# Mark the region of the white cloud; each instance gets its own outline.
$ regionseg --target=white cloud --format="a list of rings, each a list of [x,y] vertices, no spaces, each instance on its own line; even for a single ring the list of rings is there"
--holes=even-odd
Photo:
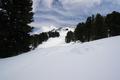
[[[85,4],[88,3],[86,4],[91,3],[100,3],[101,0],[60,0],[64,3],[69,4],[74,4],[78,3],[79,4],[83,4],[81,3]]]
[[[81,21],[84,21],[87,17],[92,15],[93,14],[100,13],[104,15],[113,11],[119,11],[120,13],[120,0],[58,0],[60,1],[56,0],[33,0],[34,4],[33,2],[33,12],[38,11],[38,12],[34,14],[40,17],[34,19],[37,19],[34,21],[38,21],[40,24],[44,24],[42,23],[45,22],[45,24],[53,24],[53,25],[58,23],[58,25],[61,24],[68,24],[73,25],[71,24],[75,25]],[[56,5],[53,7],[52,2],[55,1],[58,3],[63,4],[61,5]],[[62,5],[63,10],[60,8],[53,8],[55,7],[61,7]]]
[[[101,0],[61,0],[62,3],[66,9],[73,9],[81,7],[91,7],[95,5],[95,4],[99,5],[101,2]]]
[[[33,10],[34,12],[38,10],[40,9],[38,8],[42,9],[43,7],[47,9],[50,9],[52,5],[53,0],[33,0]],[[39,7],[40,6],[42,7]]]
[[[53,0],[43,0],[43,5],[44,3],[47,8],[51,8],[51,3],[52,5]]]
[[[117,1],[113,0],[112,0],[114,4],[116,4],[120,5],[120,0],[115,0]]]

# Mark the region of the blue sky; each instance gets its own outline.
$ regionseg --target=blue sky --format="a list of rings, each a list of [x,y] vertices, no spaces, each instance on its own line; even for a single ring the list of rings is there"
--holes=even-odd
[[[40,24],[42,26],[71,26],[77,25],[80,22],[85,21],[87,17],[93,15],[91,14],[101,13],[102,15],[106,15],[106,14],[111,12],[114,11],[119,11],[120,13],[120,0],[33,0],[33,10],[35,14],[34,15],[34,20],[35,22]]]

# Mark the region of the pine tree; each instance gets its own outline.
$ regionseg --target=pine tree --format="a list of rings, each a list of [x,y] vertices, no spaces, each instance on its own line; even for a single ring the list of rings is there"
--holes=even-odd
[[[6,14],[7,19],[8,20],[4,21],[3,26],[0,27],[5,29],[1,31],[0,32],[3,32],[1,33],[5,35],[0,35],[0,37],[3,36],[2,38],[3,44],[2,46],[0,45],[2,47],[4,48],[0,49],[0,57],[7,57],[17,55],[30,50],[30,37],[29,32],[31,32],[32,28],[29,26],[28,25],[32,20],[33,13],[32,12],[32,0],[1,0],[2,5],[1,8],[6,12],[5,16]]]
[[[49,38],[53,37],[51,38],[58,37],[60,36],[59,32],[55,31],[55,32],[50,31],[49,30],[48,34]]]
[[[96,31],[95,21],[95,17],[96,16],[92,15],[91,20],[91,28],[90,32],[91,30],[90,35],[90,41],[94,40],[96,35],[95,29]]]
[[[109,34],[111,36],[113,36],[120,35],[120,13],[115,11],[113,12],[112,13],[107,15],[105,21],[108,28]]]
[[[76,28],[74,32],[75,36],[75,40],[78,41],[78,40],[82,42],[85,42],[85,23],[79,23]]]
[[[74,33],[72,31],[68,31],[67,36],[66,34],[65,41],[66,43],[70,43],[70,42],[74,41]]]
[[[101,14],[97,14],[94,18],[94,14],[92,17],[88,17],[85,23],[79,23],[76,28],[74,32],[75,40],[79,40],[79,41],[83,42],[100,39],[112,36],[115,36],[120,35],[120,13],[115,11],[111,13],[104,17],[105,16],[101,16]]]
[[[105,21],[104,17],[99,14],[97,14],[95,20],[95,39],[99,39],[107,37],[107,32],[106,34],[107,30],[107,29],[105,25]]]
[[[91,35],[92,30],[91,32],[92,26],[92,17],[88,17],[86,21],[85,25],[84,29],[85,27],[85,41],[90,41],[91,39],[92,33]]]

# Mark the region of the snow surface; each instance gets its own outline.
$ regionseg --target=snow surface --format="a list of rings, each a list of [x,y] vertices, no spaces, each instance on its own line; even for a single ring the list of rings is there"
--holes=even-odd
[[[63,35],[66,35],[66,31],[68,32],[69,31],[74,31],[75,27],[76,26],[66,27],[59,27],[61,26],[57,27],[52,25],[53,26],[48,25],[44,26],[40,26],[40,24],[38,23],[33,22],[29,24],[28,25],[35,28],[33,30],[30,34],[32,35],[35,34],[39,34],[43,32],[49,32],[47,31],[57,30],[59,33],[59,31],[63,33],[64,30],[65,34]],[[66,30],[67,28],[69,30]]]
[[[70,27],[72,28],[68,27],[62,28],[50,27],[51,28],[47,27],[46,26],[47,30],[51,31],[55,31],[59,32],[60,36],[55,38],[51,38],[46,41],[48,42],[43,42],[42,44],[37,47],[40,48],[46,48],[58,46],[62,46],[66,45],[65,41],[65,37],[68,31],[74,31],[75,28]]]
[[[63,46],[59,46],[43,48],[38,47],[38,48],[30,52],[18,56],[5,59],[0,59],[0,80],[120,80],[120,41],[120,36],[116,36],[118,37],[107,38],[109,39],[103,39],[95,41],[82,44],[78,43],[75,43],[67,44]]]

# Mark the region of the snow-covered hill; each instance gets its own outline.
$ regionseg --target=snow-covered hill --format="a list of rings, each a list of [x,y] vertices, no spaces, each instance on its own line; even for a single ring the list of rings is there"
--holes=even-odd
[[[66,36],[68,31],[74,31],[75,28],[73,27],[63,27],[59,28],[52,26],[48,27],[50,26],[46,26],[42,27],[38,28],[40,29],[35,30],[30,34],[34,35],[32,34],[38,34],[42,32],[47,32],[52,31],[52,32],[56,31],[59,32],[60,36],[55,38],[50,38],[45,42],[44,42],[40,45],[37,47],[42,48],[46,48],[58,46],[62,46],[66,44],[65,41],[65,36]]]
[[[5,59],[0,59],[0,80],[120,80],[120,36],[115,37],[109,38],[108,38],[95,41],[82,44],[78,43],[65,44],[61,46],[50,47],[44,48],[39,47],[36,49],[32,51],[18,56]]]
[[[40,45],[37,47],[42,48],[47,48],[51,47],[60,46],[66,45],[65,40],[65,36],[66,36],[68,31],[74,31],[75,27],[60,27],[60,28],[53,26],[45,26],[39,27],[39,24],[33,24],[33,23],[29,25],[36,27],[35,28],[31,34],[31,35],[43,33],[41,32],[49,32],[50,31],[55,32],[55,31],[59,32],[60,36],[55,38],[50,38],[45,42],[44,42]]]
[[[34,27],[34,29],[32,33],[30,34],[38,34],[44,32],[52,31],[53,30],[57,30],[58,32],[65,31],[71,31],[69,30],[74,31],[75,27],[76,26],[70,26],[72,27],[68,26],[70,27],[65,26],[67,27],[63,26],[65,27],[59,27],[61,26],[57,27],[52,25],[53,26],[45,25],[47,26],[42,26],[38,23],[33,23],[35,22],[28,24],[32,27]],[[66,35],[66,34],[65,33],[65,35]]]

